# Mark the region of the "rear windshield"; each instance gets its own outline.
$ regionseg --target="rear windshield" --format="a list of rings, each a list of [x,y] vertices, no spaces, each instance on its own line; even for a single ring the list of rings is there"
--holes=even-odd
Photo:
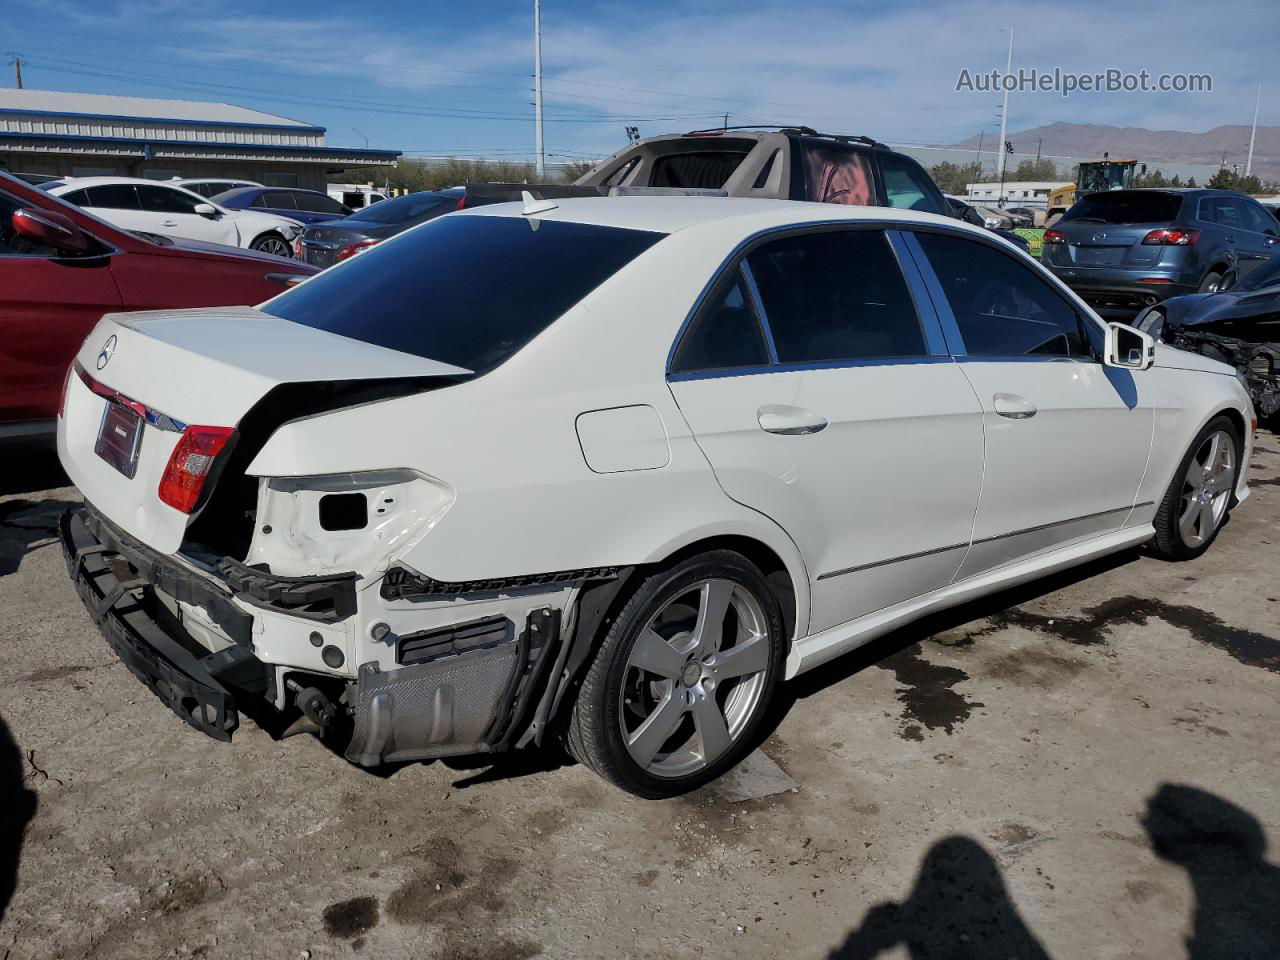
[[[519,217],[450,215],[437,219],[363,252],[348,264],[320,274],[269,302],[263,310],[286,320],[410,354],[451,364],[482,374],[502,363],[609,277],[664,236],[660,233]]]
[[[750,145],[740,150],[712,150],[665,155],[654,160],[649,186],[656,187],[720,189],[737,168],[745,159],[750,151]]]
[[[376,203],[352,215],[348,220],[384,224],[395,224],[412,220],[438,208],[448,207],[455,208],[458,200],[435,193],[416,193]]]
[[[1146,224],[1172,221],[1177,217],[1182,203],[1182,197],[1178,195],[1152,192],[1112,192],[1088,195],[1071,207],[1063,216],[1060,222],[1073,220],[1112,224]]]

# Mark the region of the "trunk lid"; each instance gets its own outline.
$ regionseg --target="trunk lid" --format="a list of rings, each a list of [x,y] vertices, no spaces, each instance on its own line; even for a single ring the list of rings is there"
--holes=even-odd
[[[427,379],[465,376],[467,370],[294,323],[250,308],[223,308],[106,315],[86,340],[76,359],[84,375],[72,373],[68,379],[64,413],[58,424],[58,452],[68,475],[88,500],[116,524],[157,551],[176,553],[193,518],[159,500],[159,483],[185,426],[238,427],[244,416],[272,390],[286,383],[360,384],[388,380],[416,382]],[[207,484],[217,483],[217,467]]]

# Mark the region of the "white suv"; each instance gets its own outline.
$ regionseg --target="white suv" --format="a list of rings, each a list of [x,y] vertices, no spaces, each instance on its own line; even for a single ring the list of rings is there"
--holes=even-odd
[[[303,228],[299,221],[271,214],[225,208],[188,189],[168,183],[140,178],[110,177],[90,177],[72,179],[46,189],[53,195],[75,204],[110,223],[128,230],[247,248],[284,257],[292,257],[294,240]]]
[[[230,740],[239,703],[265,698],[291,727],[320,734],[360,764],[495,751],[563,736],[579,760],[624,789],[653,798],[691,789],[722,773],[750,749],[775,686],[925,613],[1146,541],[1175,559],[1207,550],[1233,504],[1244,499],[1254,414],[1232,369],[1100,320],[1065,286],[1006,242],[953,219],[892,209],[744,199],[610,198],[533,201],[450,214],[401,234],[254,309],[171,311],[105,317],[77,355],[58,426],[59,456],[87,505],[63,519],[61,538],[77,589],[119,656],[190,725]]]

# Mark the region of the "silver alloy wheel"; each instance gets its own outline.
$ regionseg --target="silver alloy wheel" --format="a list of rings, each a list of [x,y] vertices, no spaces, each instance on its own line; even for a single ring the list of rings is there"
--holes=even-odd
[[[1234,439],[1225,431],[1220,430],[1208,435],[1192,458],[1184,478],[1178,527],[1182,542],[1189,547],[1196,547],[1206,542],[1220,525],[1227,511],[1235,484],[1236,466],[1236,452]]]
[[[624,671],[619,716],[623,740],[632,759],[650,775],[663,778],[683,777],[701,770],[724,754],[743,732],[760,703],[771,657],[767,618],[760,603],[746,587],[726,579],[706,579],[690,586],[665,604],[648,622],[633,646]]]
[[[283,238],[276,236],[269,236],[255,241],[253,248],[261,252],[283,257],[291,258],[293,252],[291,247]]]

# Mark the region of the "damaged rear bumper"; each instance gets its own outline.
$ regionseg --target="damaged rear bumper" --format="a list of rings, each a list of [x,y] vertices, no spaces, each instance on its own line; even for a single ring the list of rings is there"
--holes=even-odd
[[[253,654],[245,627],[245,641],[213,654],[200,646],[175,622],[165,622],[150,592],[160,584],[199,606],[221,610],[226,620],[231,612],[222,609],[221,602],[231,603],[204,581],[163,558],[131,543],[84,508],[66,512],[59,521],[59,535],[69,574],[84,605],[116,654],[134,675],[186,723],[216,740],[229,741],[240,720],[230,687],[263,693],[270,684],[270,672]]]

